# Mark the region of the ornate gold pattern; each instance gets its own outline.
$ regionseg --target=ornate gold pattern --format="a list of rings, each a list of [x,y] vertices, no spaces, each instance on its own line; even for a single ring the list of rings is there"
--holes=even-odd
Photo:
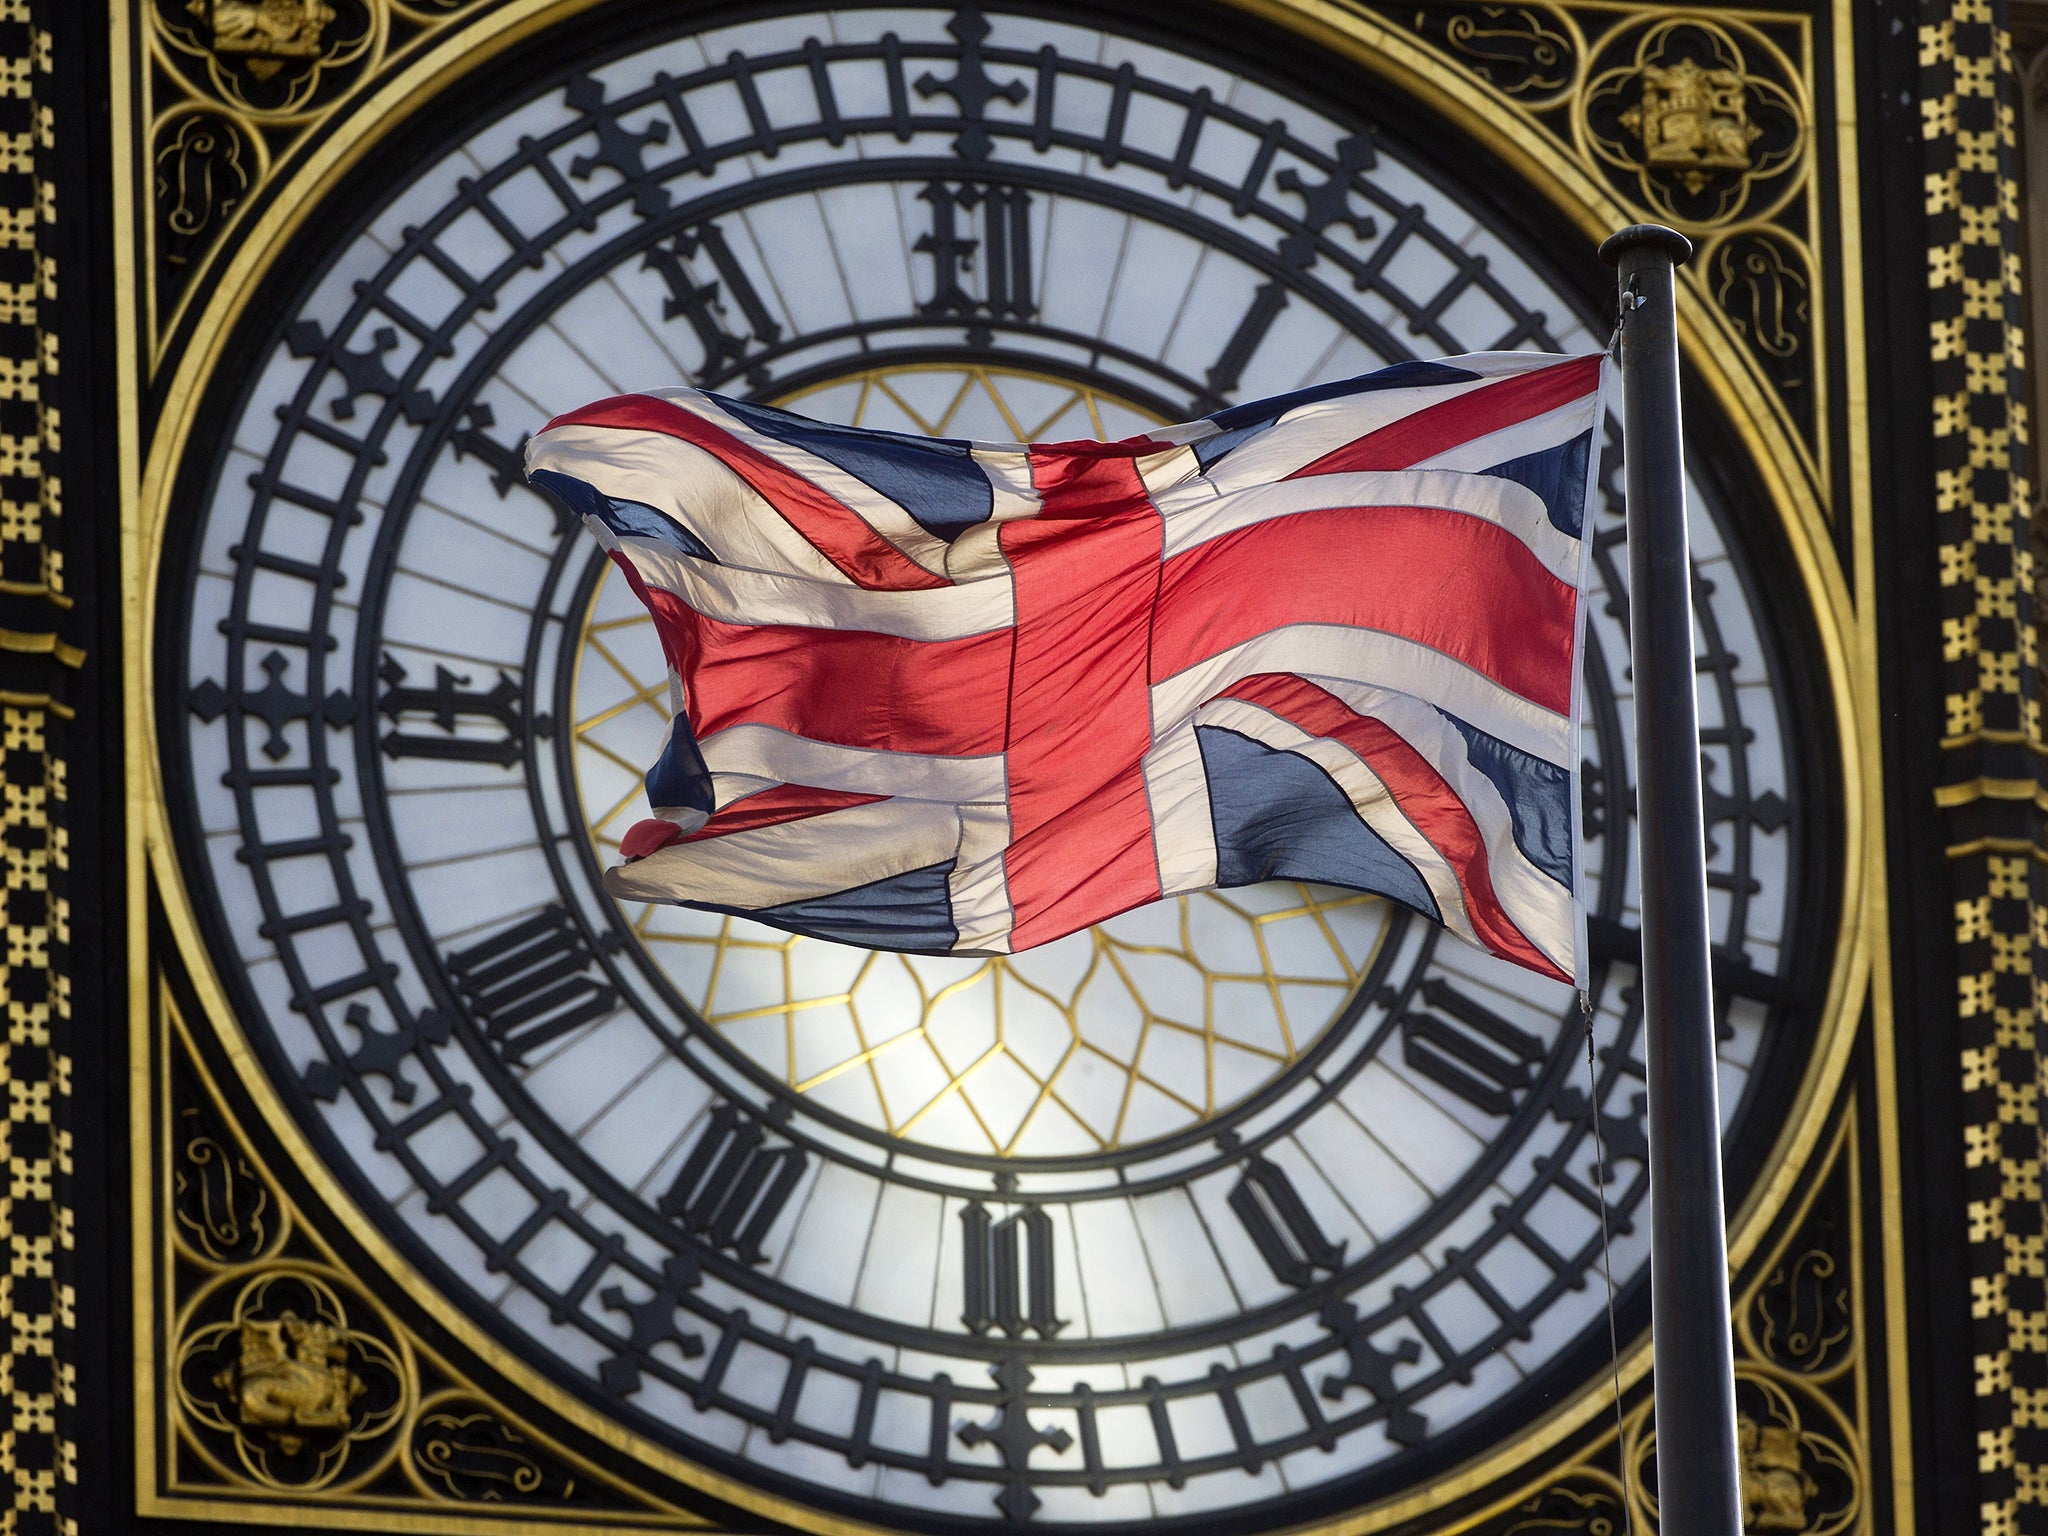
[[[1819,1167],[1767,1250],[1734,1289],[1739,1449],[1745,1529],[1750,1532],[1796,1531],[1821,1536],[1871,1531],[1870,1486],[1871,1441],[1862,1332],[1864,1324],[1863,1228],[1855,1111],[1846,1108],[1832,1126]],[[1443,1528],[1460,1536],[1619,1536],[1628,1526],[1649,1536],[1656,1530],[1655,1429],[1646,1381],[1636,1384],[1619,1432],[1610,1416],[1599,1431],[1528,1486],[1473,1518]],[[1626,1467],[1626,1488],[1615,1473]]]
[[[1549,106],[1562,99],[1578,80],[1585,50],[1585,36],[1568,11],[1548,3],[1435,5],[1415,12],[1414,27],[1479,77],[1524,106]]]
[[[1977,1424],[1980,1529],[2009,1536],[2048,1529],[2048,1422],[2041,1410],[2048,1370],[2048,1286],[2044,1281],[2040,1019],[2048,1002],[2048,844],[2042,823],[2045,771],[2029,479],[2015,95],[2011,38],[1988,0],[1929,1],[1919,30],[1930,310],[1947,760],[1937,803],[1948,812],[1958,981]]]
[[[1635,178],[1633,191],[1643,205],[1669,223],[1695,231],[1765,218],[1797,189],[1809,140],[1809,113],[1796,76],[1760,31],[1737,22],[1682,15],[1647,25],[1623,26],[1604,40],[1593,63],[1614,60],[1590,78],[1581,99],[1577,125],[1596,159]]]
[[[254,78],[266,81],[275,76],[287,60],[314,60],[323,57],[322,36],[337,14],[324,0],[188,0],[186,11],[210,29],[209,47],[218,56],[247,55],[247,69]]]
[[[342,1276],[309,1267],[269,1267],[246,1279],[231,1274],[193,1298],[191,1316],[204,1316],[231,1293],[226,1317],[186,1331],[173,1356],[173,1375],[189,1432],[209,1461],[214,1451],[197,1431],[209,1429],[229,1441],[242,1471],[259,1485],[276,1490],[311,1490],[328,1486],[356,1463],[381,1451],[406,1411],[411,1372],[394,1345],[350,1321]]]
[[[349,1274],[268,1175],[219,1101],[172,999],[158,995],[157,1123],[171,1156],[163,1261],[173,1279],[161,1427],[171,1513],[248,1512],[246,1505],[199,1502],[222,1493],[298,1501],[316,1497],[321,1508],[381,1510],[388,1530],[467,1529],[434,1523],[433,1512],[513,1502],[578,1531],[590,1520],[688,1529],[704,1523],[690,1513],[628,1488],[493,1402],[444,1364]]]
[[[146,249],[144,268],[152,356],[165,328],[175,323],[192,278],[214,255],[228,226],[240,223],[318,126],[391,68],[410,59],[471,0],[179,0],[141,0],[148,68],[148,154],[153,173],[153,213],[140,230]]]
[[[271,1250],[281,1231],[275,1219],[270,1189],[232,1138],[220,1128],[203,1104],[194,1102],[177,1111],[172,1125],[171,1214],[181,1257],[200,1266],[245,1262]]]
[[[1619,121],[1639,137],[1649,169],[1674,176],[1692,193],[1701,193],[1719,171],[1752,171],[1752,146],[1763,130],[1749,120],[1746,98],[1751,84],[1737,68],[1703,68],[1691,58],[1683,58],[1669,68],[1647,63],[1640,67],[1640,100],[1621,114]]]
[[[573,1500],[577,1491],[576,1473],[555,1461],[488,1404],[453,1391],[430,1399],[417,1416],[409,1467],[447,1497],[458,1501],[500,1504]]]
[[[1496,116],[1507,126],[1496,147],[1517,170],[1543,180],[1588,231],[1611,224],[1617,212],[1639,212],[1635,199],[1617,184],[1613,195],[1594,186],[1603,170],[1589,155],[1573,152],[1570,120],[1589,67],[1588,35],[1596,43],[1631,17],[1652,20],[1672,14],[1627,4],[1483,6],[1452,0],[1428,0],[1394,19],[1396,29],[1413,29],[1408,38],[1392,36],[1348,7],[1324,6],[1317,0],[1231,0],[1244,9],[1257,12],[1399,78],[1473,133]],[[1745,440],[1769,466],[1774,496],[1798,531],[1801,567],[1816,594],[1834,592],[1840,580],[1825,553],[1815,556],[1809,532],[1819,526],[1818,516],[1804,509],[1826,505],[1832,514],[1834,492],[1824,451],[1811,424],[1825,418],[1817,362],[1824,352],[1816,318],[1822,313],[1819,252],[1835,240],[1835,226],[1818,222],[1821,203],[1814,175],[1803,169],[1805,199],[1793,198],[1781,208],[1771,229],[1786,241],[1787,262],[1797,262],[1808,275],[1814,327],[1796,338],[1791,355],[1801,359],[1809,404],[1803,413],[1783,404],[1786,397],[1758,373],[1762,393],[1754,392],[1735,355],[1744,339],[1733,323],[1707,315],[1697,336],[1689,337],[1690,352],[1722,402],[1740,418]],[[1608,1536],[1619,1527],[1622,1490],[1612,1475],[1596,1468],[1603,1444],[1607,1461],[1613,1463],[1613,1435],[1575,1453],[1546,1454],[1599,1420],[1583,1400],[1561,1419],[1563,1430],[1545,1430],[1513,1450],[1456,1472],[1426,1494],[1373,1510],[1353,1525],[1360,1530],[1420,1516],[1447,1498],[1489,1497],[1494,1479],[1508,1476],[1537,1447],[1556,1468],[1479,1517],[1462,1518],[1441,1530],[1581,1530]],[[170,467],[176,465],[204,368],[187,358],[170,381],[165,426],[155,440],[144,442],[133,460],[135,476],[147,476],[135,497],[136,547],[148,562],[160,513],[160,493]],[[1751,11],[1715,12],[1717,20],[1732,15],[1754,20],[1800,83],[1803,101],[1812,99],[1812,22],[1803,17]],[[266,164],[246,205],[231,216],[236,228],[257,228],[257,200],[270,187],[281,185],[301,168],[292,146],[303,142],[305,129],[261,140],[285,145]],[[160,1484],[144,1497],[148,1508],[163,1512],[206,1513],[215,1518],[250,1517],[244,1505],[221,1501],[205,1504],[205,1487]],[[543,7],[537,1],[503,8],[517,24],[478,26],[474,40],[461,38],[474,58],[484,58],[507,38],[526,34]],[[399,48],[391,43],[377,61],[374,75],[360,72],[316,109],[320,121],[338,115],[374,81],[391,82]],[[389,17],[394,38],[408,25],[437,26],[465,0],[415,0],[407,6],[392,1],[378,10]],[[152,295],[138,292],[135,305],[142,316],[140,346],[154,368],[173,359],[159,344],[177,317],[167,302],[161,329]],[[1860,338],[1854,295],[1856,266],[1854,218],[1830,204],[1829,218],[1842,217],[1846,250],[1841,268],[1849,286],[1851,339]],[[1857,508],[1852,532],[1860,555],[1867,541],[1867,487],[1852,453],[1855,475],[1845,482],[1844,502]],[[1857,966],[1838,967],[1830,992],[1830,1019],[1843,1007],[1853,1008],[1863,986]],[[207,317],[209,325],[229,323],[244,301],[239,296],[248,274],[237,271],[234,284],[224,284]],[[147,716],[132,701],[149,698],[147,660],[139,663],[131,681],[131,720],[146,726]],[[328,1492],[321,1506],[359,1525],[368,1506]],[[1883,926],[1852,922],[1845,930],[1845,942],[1870,943],[1882,954]],[[1860,1330],[1841,1343],[1854,1379],[1861,1382],[1865,1344]],[[386,1515],[381,1528],[433,1529],[432,1516]],[[1869,768],[1858,766],[1850,774],[1851,797],[1874,793],[1876,785]],[[1817,1074],[1825,1103],[1843,1059],[1838,1050]],[[1809,1136],[1816,1131],[1801,1133],[1787,1172],[1788,1181],[1808,1157]],[[1873,857],[1865,821],[1853,815],[1849,839]],[[1796,484],[1798,451],[1780,434],[1782,429],[1804,441],[1806,483]],[[1765,1231],[1753,1212],[1741,1218],[1750,1234],[1738,1246],[1745,1253]],[[1517,45],[1501,34],[1519,29],[1536,40],[1526,59],[1517,57]],[[1786,1189],[1775,1184],[1757,1208],[1765,1217],[1780,1207]],[[1859,1411],[1849,1438],[1857,1448],[1867,1448],[1868,1423]],[[296,224],[295,216],[265,217],[261,228],[273,235]],[[1643,1355],[1640,1349],[1631,1352],[1629,1381],[1640,1390]],[[219,260],[224,273],[231,243],[219,243],[200,262]],[[1853,624],[1845,595],[1829,624]],[[1847,6],[1839,0],[1831,13],[1836,31],[1846,27]],[[316,168],[306,171],[305,185],[324,184],[332,171]],[[407,1476],[423,1482],[417,1456],[402,1458]],[[143,223],[151,217],[146,188],[134,197]],[[1559,46],[1538,34],[1561,35],[1569,46],[1560,60],[1551,51]],[[367,130],[343,130],[344,144],[360,145]],[[1867,660],[1859,655],[1846,663],[1860,680]],[[1892,1402],[1902,1403],[1902,1378],[1894,1373]],[[575,0],[562,0],[558,12],[565,17],[580,8]],[[158,811],[146,810],[138,826],[156,827]],[[1855,1031],[1843,1028],[1830,1035],[1845,1047]],[[394,122],[410,107],[393,94]],[[210,983],[201,983],[211,1010],[218,1000]],[[1837,61],[1850,59],[1849,44],[1837,41]],[[1703,259],[1686,279],[1697,284],[1706,267]],[[145,117],[137,137],[164,120]],[[455,54],[436,54],[437,63],[454,67]],[[360,1238],[364,1232],[344,1211],[340,1216]],[[191,103],[218,101],[218,97],[190,94]],[[1853,211],[1853,188],[1843,195],[1843,206]],[[1468,18],[1456,28],[1446,24],[1446,16]],[[470,1411],[448,1410],[458,1424]],[[458,1319],[449,1327],[468,1342]],[[301,1504],[296,1511],[303,1519],[314,1506]],[[281,1209],[280,1218],[289,1225],[297,1218]],[[495,1366],[517,1365],[491,1354]],[[276,1115],[276,1106],[265,1103],[265,1118]],[[315,1172],[316,1188],[331,1189]],[[1640,1439],[1641,1416],[1630,1433]],[[1474,101],[1485,104],[1475,112],[1466,108]],[[424,1359],[427,1352],[415,1342],[416,1354]],[[124,409],[136,411],[133,394]],[[1586,170],[1593,178],[1574,182]],[[126,87],[117,76],[117,93]],[[149,1134],[141,1140],[146,1154]],[[1859,680],[1852,691],[1867,687]],[[607,1515],[615,1523],[626,1517]]]
[[[1295,1063],[1336,1017],[1375,955],[1385,927],[1384,904],[1357,894],[1278,882],[1253,889],[1179,897],[1034,954],[977,961],[851,951],[726,917],[649,904],[632,921],[635,933],[706,1021],[797,1093],[812,1094],[888,1133],[992,1155],[1105,1150],[1181,1130],[1218,1114]],[[1021,441],[1114,434],[1157,419],[1086,387],[1010,368],[905,367],[859,371],[779,402],[830,410],[854,425],[886,424],[940,436],[1001,430]],[[574,737],[587,828],[600,863],[617,863],[623,830],[649,813],[636,764],[615,742],[635,727],[667,729],[667,667],[651,619],[607,567],[582,622]]]
[[[1419,36],[1497,95],[1494,104],[1523,131],[1544,134],[1566,149],[1578,168],[1603,185],[1633,217],[1677,225],[1700,249],[1681,280],[1711,304],[1735,353],[1748,353],[1760,384],[1804,448],[1807,469],[1825,498],[1832,495],[1826,378],[1819,366],[1824,312],[1820,281],[1825,247],[1839,236],[1818,221],[1812,27],[1800,17],[1750,8],[1653,9],[1623,0],[1498,4],[1467,0],[1427,0],[1398,14]]]
[[[56,128],[47,98],[53,62],[51,36],[33,25],[27,0],[0,0],[0,363],[0,595],[16,628],[0,631],[7,663],[0,681],[0,835],[6,861],[0,904],[6,930],[0,977],[7,1032],[0,1054],[0,1160],[9,1175],[0,1206],[5,1269],[0,1275],[0,1381],[10,1396],[10,1425],[0,1437],[0,1527],[12,1532],[75,1532],[76,1448],[69,1436],[78,1404],[71,1342],[77,1323],[71,1268],[73,1250],[69,946],[66,723],[73,713],[63,699],[68,677],[86,658],[52,628],[70,611],[61,542],[62,490],[53,468],[61,423],[43,388],[60,361],[54,314],[58,274],[49,246],[59,204],[47,170]]]

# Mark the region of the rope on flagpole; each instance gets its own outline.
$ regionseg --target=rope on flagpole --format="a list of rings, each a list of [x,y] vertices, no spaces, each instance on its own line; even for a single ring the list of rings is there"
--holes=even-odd
[[[1595,1157],[1594,1186],[1598,1196],[1602,1244],[1602,1268],[1606,1291],[1606,1311],[1610,1343],[1610,1366],[1617,1435],[1617,1470],[1621,1481],[1625,1536],[1633,1536],[1631,1501],[1629,1495],[1622,1393],[1619,1378],[1619,1350],[1615,1287],[1612,1272],[1608,1206],[1606,1196],[1607,1177],[1601,1128],[1594,1027],[1594,1010],[1589,992],[1581,987],[1577,993],[1584,1030],[1589,1081],[1588,1103]]]

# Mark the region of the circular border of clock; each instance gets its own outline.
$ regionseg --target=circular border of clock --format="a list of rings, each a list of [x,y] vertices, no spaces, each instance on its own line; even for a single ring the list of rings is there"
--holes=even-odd
[[[623,1424],[674,1475],[799,1524],[1103,1525],[1182,1518],[1288,1525],[1395,1498],[1413,1479],[1525,1454],[1539,1396],[1590,1413],[1604,1340],[1590,1227],[1566,1253],[1531,1213],[1551,1199],[1614,1211],[1623,1269],[1641,1271],[1639,1021],[1628,987],[1627,878],[1600,880],[1595,916],[1598,1088],[1611,1162],[1596,1173],[1572,1008],[1523,1016],[1511,982],[1399,915],[1361,945],[1372,964],[1279,1069],[1152,1136],[1008,1157],[888,1134],[857,1110],[793,1092],[705,1021],[597,890],[566,715],[592,562],[565,522],[517,485],[517,421],[535,415],[537,369],[563,378],[562,309],[609,293],[588,334],[639,315],[691,382],[769,401],[888,365],[1039,369],[1178,418],[1305,381],[1273,372],[1290,325],[1328,373],[1485,345],[1592,341],[1556,285],[1475,218],[1444,175],[1398,135],[1199,58],[1212,89],[1138,67],[1167,54],[1134,23],[1121,58],[1021,46],[991,20],[1071,43],[1079,21],[958,6],[749,55],[744,23],[696,66],[625,68],[653,44],[622,39],[480,112],[432,210],[370,196],[327,254],[380,245],[392,261],[375,280],[329,266],[288,282],[279,239],[214,304],[261,360],[250,379],[192,377],[179,407],[230,427],[195,500],[189,630],[160,594],[161,662],[191,648],[191,671],[161,681],[162,843],[184,861],[183,941],[254,1098],[361,1240],[395,1276],[440,1271],[421,1304],[508,1365],[508,1338],[581,1327],[524,1385],[574,1421]],[[1789,1126],[1851,1013],[1829,905],[1853,885],[1854,845],[1826,815],[1824,786],[1854,783],[1814,740],[1750,761],[1773,678],[1820,696],[1839,668],[1782,671],[1781,637],[1739,603],[1757,554],[1724,549],[1709,525],[1699,551],[1721,947],[1734,1116],[1754,1117],[1736,1164],[1751,1175],[1798,1139]],[[1391,1060],[1478,1147],[1389,1230],[1350,1214],[1303,1128]],[[1049,225],[1123,220],[1124,240],[1170,270],[1175,239],[1203,247],[1194,270],[1227,323],[1198,351],[1060,325],[1047,292]],[[887,1243],[890,1189],[941,1212],[925,1318],[803,1284],[777,1246],[834,1170],[878,1182],[864,1244]],[[793,207],[883,196],[900,225],[908,300],[885,316],[801,322],[761,232]],[[1103,1249],[1159,1268],[1159,1244],[1207,1242],[1237,1311],[1157,1279],[1150,1312],[1083,1318],[1086,1273],[1061,1243],[1121,1207],[1194,1186],[1180,1230],[1154,1210]],[[602,1112],[574,1132],[546,1070],[629,1018],[643,1096],[672,1108],[675,1134],[627,1177],[598,1158]],[[437,795],[475,793],[484,768],[522,778],[505,800],[558,893],[437,927],[450,891],[521,867],[438,850]],[[1589,836],[1628,822],[1618,662],[1591,693]],[[432,640],[417,625],[480,600],[526,616],[515,650]],[[1593,648],[1624,652],[1616,506],[1609,497]],[[490,583],[462,580],[461,505],[503,517]],[[1764,1049],[1804,1054],[1798,1089],[1739,1090]],[[515,210],[517,180],[540,181],[557,214],[544,238]],[[488,285],[451,232],[464,221],[503,248]],[[430,1216],[468,1234],[475,1261],[436,1260]],[[1824,599],[1777,625],[1833,645]],[[1846,851],[1823,901],[1804,888],[1832,849]],[[158,523],[150,591],[179,565]],[[1391,278],[1404,245],[1446,273]],[[832,1485],[863,1466],[881,1493],[850,1499]],[[1505,323],[1446,318],[1477,293]],[[1390,57],[1353,59],[1394,83],[1418,91]],[[1747,927],[1750,901],[1779,911],[1767,939]],[[218,521],[237,502],[267,509],[240,531]],[[1069,121],[1071,100],[1099,102],[1091,130]],[[350,123],[359,151],[392,128]]]

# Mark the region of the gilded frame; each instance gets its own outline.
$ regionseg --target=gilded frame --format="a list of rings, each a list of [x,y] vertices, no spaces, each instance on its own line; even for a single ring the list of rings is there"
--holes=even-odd
[[[257,1069],[209,963],[172,849],[152,708],[156,571],[171,491],[198,405],[240,308],[329,187],[433,92],[517,43],[586,11],[598,0],[509,0],[474,17],[452,16],[331,108],[336,128],[296,165],[279,164],[285,191],[234,232],[240,243],[218,267],[181,351],[159,352],[148,259],[119,261],[116,317],[125,699],[130,1078],[138,1512],[230,1521],[272,1519],[281,1506],[182,1496],[155,1485],[162,1406],[154,1398],[162,1275],[155,1212],[166,1197],[161,1085],[150,1073],[161,1043],[149,920],[152,891],[245,1096],[351,1237],[389,1274],[407,1267],[324,1173]],[[1886,1402],[1897,1531],[1912,1528],[1902,1249],[1878,724],[1870,456],[1866,407],[1857,152],[1850,0],[1831,0],[1837,178],[1831,208],[1810,164],[1803,189],[1814,231],[1832,234],[1839,293],[1847,453],[1839,467],[1798,441],[1779,399],[1696,271],[1686,274],[1682,343],[1689,366],[1736,429],[1784,527],[1825,649],[1828,688],[1842,729],[1843,906],[1818,1043],[1766,1175],[1731,1219],[1731,1263],[1739,1270],[1773,1242],[1835,1119],[1831,1112],[1861,1032],[1868,1027],[1875,1075]],[[1522,105],[1427,42],[1344,0],[1220,0],[1352,61],[1429,106],[1521,178],[1592,241],[1640,216],[1577,147],[1539,130]],[[1444,1480],[1315,1527],[1324,1536],[1365,1536],[1494,1487],[1503,1496],[1444,1530],[1470,1530],[1528,1493],[1535,1464],[1609,1409],[1605,1382],[1595,1383]],[[873,1529],[757,1493],[638,1440],[555,1389],[445,1306],[436,1321],[468,1351],[593,1439],[718,1499],[837,1536]],[[114,237],[120,253],[148,251],[146,104],[145,19],[124,0],[109,0],[116,163]],[[561,1522],[322,1507],[292,1506],[300,1523],[407,1530],[565,1530]],[[1815,22],[1795,12],[1714,10],[1716,20],[1761,19],[1803,28],[1806,100],[1812,102]],[[1647,1339],[1627,1349],[1620,1374],[1626,1390],[1649,1372]],[[1615,0],[1587,0],[1572,11],[1640,14],[1649,9]],[[153,384],[161,409],[147,432],[142,401]],[[1815,304],[1814,349],[1824,357],[1823,305]],[[1828,260],[1814,263],[1816,298]]]

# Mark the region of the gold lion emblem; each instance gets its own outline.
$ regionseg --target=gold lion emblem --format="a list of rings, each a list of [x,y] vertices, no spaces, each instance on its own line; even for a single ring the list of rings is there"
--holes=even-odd
[[[275,1320],[244,1319],[240,1326],[240,1355],[238,1361],[215,1377],[215,1383],[236,1398],[243,1428],[266,1432],[285,1454],[296,1454],[309,1440],[347,1432],[352,1405],[365,1389],[363,1381],[348,1368],[347,1334],[325,1321],[303,1320],[288,1310]]]

